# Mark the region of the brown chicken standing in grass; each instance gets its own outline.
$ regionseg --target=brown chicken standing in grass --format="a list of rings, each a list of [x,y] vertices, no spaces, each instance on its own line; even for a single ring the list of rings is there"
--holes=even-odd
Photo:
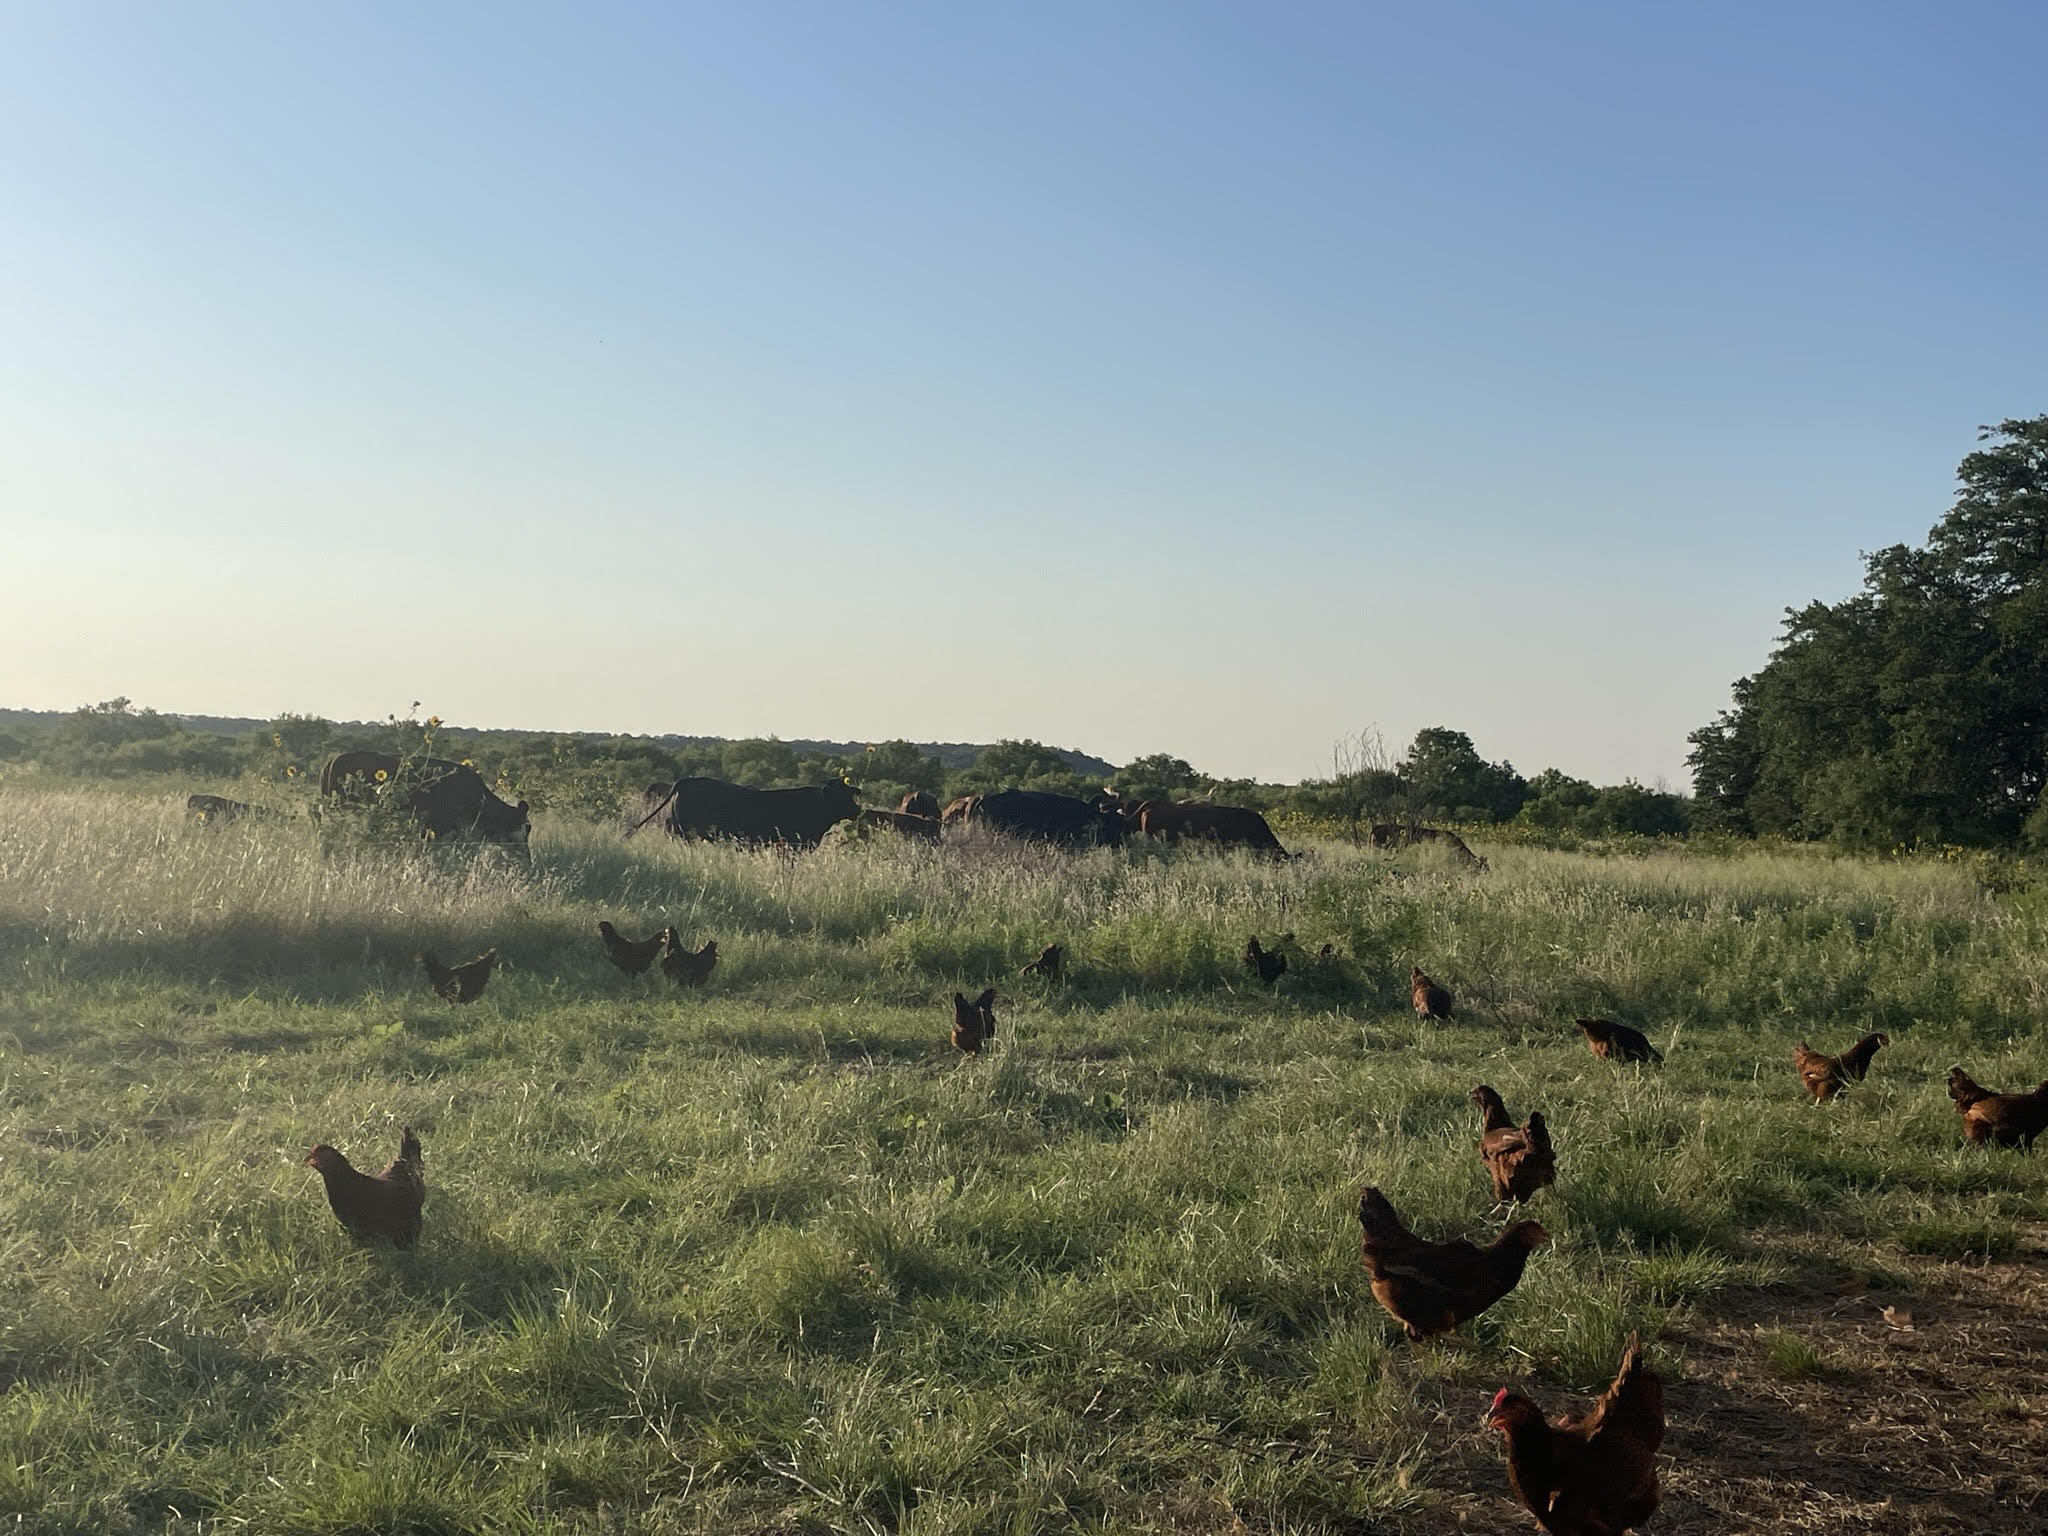
[[[1866,1034],[1847,1051],[1837,1057],[1814,1051],[1803,1041],[1794,1050],[1793,1061],[1803,1086],[1817,1103],[1830,1099],[1850,1084],[1863,1081],[1876,1051],[1889,1043],[1888,1036],[1881,1033]]]
[[[1421,1020],[1449,1019],[1453,1017],[1454,1001],[1451,993],[1435,982],[1418,967],[1411,967],[1411,996],[1414,1010]]]
[[[483,993],[499,957],[497,949],[492,948],[468,961],[453,967],[444,965],[432,952],[422,952],[414,958],[425,974],[433,991],[448,1001],[465,1004],[473,1001]]]
[[[1655,1460],[1665,1429],[1662,1381],[1644,1365],[1639,1334],[1631,1333],[1613,1382],[1588,1413],[1546,1422],[1538,1405],[1504,1388],[1495,1397],[1486,1421],[1505,1436],[1509,1480],[1518,1498],[1550,1536],[1613,1536],[1640,1527],[1656,1510],[1661,1499]]]
[[[1532,1111],[1525,1126],[1517,1129],[1495,1089],[1482,1083],[1467,1095],[1482,1113],[1482,1133],[1478,1150],[1488,1170],[1496,1203],[1525,1202],[1539,1189],[1555,1183],[1555,1156],[1543,1115]]]
[[[1064,951],[1060,944],[1055,943],[1047,945],[1036,960],[1022,968],[1021,975],[1037,975],[1050,984],[1057,986],[1062,982],[1064,974]]]
[[[1641,1032],[1629,1026],[1606,1020],[1582,1018],[1574,1021],[1583,1034],[1592,1053],[1602,1059],[1629,1062],[1663,1062],[1662,1055]]]
[[[629,975],[643,975],[660,955],[664,946],[665,930],[642,940],[629,940],[620,935],[609,921],[600,921],[597,926],[609,959],[616,968]]]
[[[2002,1146],[2019,1146],[2030,1152],[2035,1139],[2048,1127],[2048,1081],[2028,1093],[1998,1094],[1982,1088],[1959,1066],[1952,1068],[1948,1081],[1948,1091],[1961,1117],[1965,1138],[1974,1144],[1992,1143]]]
[[[419,1237],[425,1192],[421,1144],[412,1127],[404,1127],[399,1155],[378,1174],[369,1176],[354,1168],[339,1150],[324,1143],[314,1146],[303,1162],[320,1172],[331,1209],[343,1227],[359,1240],[385,1241],[400,1249],[413,1248]]]
[[[1529,1254],[1549,1238],[1541,1224],[1526,1220],[1512,1224],[1484,1250],[1462,1239],[1437,1244],[1411,1234],[1379,1189],[1369,1186],[1361,1191],[1358,1213],[1362,1234],[1361,1259],[1371,1278],[1371,1290],[1381,1306],[1402,1325],[1411,1341],[1450,1331],[1490,1307],[1520,1282]]]
[[[952,1045],[963,1053],[979,1055],[982,1045],[996,1035],[996,1022],[993,1009],[996,998],[995,988],[987,988],[971,1003],[962,993],[954,993],[954,1024],[950,1036]]]
[[[707,940],[701,949],[693,953],[684,946],[678,929],[670,925],[661,935],[662,945],[659,964],[663,974],[672,982],[680,986],[695,987],[705,985],[718,961],[716,940]]]

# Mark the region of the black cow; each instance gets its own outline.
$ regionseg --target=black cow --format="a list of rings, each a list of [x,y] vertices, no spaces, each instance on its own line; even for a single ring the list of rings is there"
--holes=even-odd
[[[1171,843],[1187,838],[1213,841],[1225,847],[1241,846],[1284,859],[1288,856],[1262,815],[1252,809],[1201,802],[1146,801],[1138,808],[1138,825],[1148,837],[1160,837]]]
[[[1066,795],[1010,789],[976,796],[964,814],[965,823],[1016,837],[1072,846],[1120,846],[1126,826],[1118,811]]]
[[[854,790],[843,781],[821,786],[760,790],[705,777],[681,778],[658,796],[651,786],[644,799],[645,813],[634,829],[656,820],[672,835],[682,838],[725,839],[751,843],[782,842],[814,848],[833,825],[856,817],[862,810]]]
[[[193,794],[188,797],[185,809],[187,815],[203,823],[229,822],[245,816],[257,818],[274,818],[279,814],[272,809],[209,794]]]
[[[422,831],[440,840],[459,840],[526,845],[531,832],[527,801],[508,804],[491,791],[475,768],[444,759],[415,760],[405,765],[393,754],[366,750],[339,753],[324,766],[321,778],[322,795],[345,795],[362,787],[397,782],[402,765],[407,769],[403,806],[419,823]]]

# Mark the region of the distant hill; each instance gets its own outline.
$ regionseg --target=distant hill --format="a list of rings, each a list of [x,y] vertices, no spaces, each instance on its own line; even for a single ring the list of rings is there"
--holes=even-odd
[[[487,736],[520,740],[568,736],[592,740],[646,740],[666,748],[722,745],[733,739],[707,735],[666,734],[642,736],[611,732],[471,728],[443,724],[440,734],[449,739],[473,739]],[[176,719],[191,731],[234,737],[268,729],[271,721],[159,711],[168,718]],[[919,743],[913,743],[921,753],[937,758],[950,773],[969,767],[991,743]],[[1087,777],[1111,778],[1119,766],[1074,748],[1051,747],[1074,771]],[[786,744],[800,756],[849,755],[865,748],[867,742],[839,742],[816,739],[787,739]],[[36,711],[0,708],[0,730],[10,725],[52,726],[72,711]],[[388,721],[333,721],[343,731],[372,731],[386,728]]]

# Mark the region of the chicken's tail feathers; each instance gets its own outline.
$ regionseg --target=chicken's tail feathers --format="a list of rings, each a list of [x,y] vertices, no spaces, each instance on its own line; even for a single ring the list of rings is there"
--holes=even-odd
[[[1641,1441],[1654,1451],[1661,1443],[1665,1429],[1662,1380],[1647,1368],[1639,1332],[1630,1332],[1614,1381],[1596,1406],[1589,1429],[1594,1434],[1619,1425],[1628,1436]]]
[[[413,1127],[406,1125],[402,1131],[400,1158],[418,1171],[423,1166],[423,1152],[420,1140]]]

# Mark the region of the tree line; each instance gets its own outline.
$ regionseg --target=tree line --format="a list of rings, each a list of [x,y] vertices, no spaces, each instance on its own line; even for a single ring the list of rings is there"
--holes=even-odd
[[[1955,502],[1919,548],[1900,544],[1865,555],[1862,589],[1844,601],[1788,609],[1781,637],[1763,669],[1734,683],[1732,707],[1691,735],[1695,825],[1738,834],[1827,840],[1849,848],[1879,850],[1930,843],[2048,850],[2048,594],[2048,414],[1980,429],[1981,447],[1960,461]]]

